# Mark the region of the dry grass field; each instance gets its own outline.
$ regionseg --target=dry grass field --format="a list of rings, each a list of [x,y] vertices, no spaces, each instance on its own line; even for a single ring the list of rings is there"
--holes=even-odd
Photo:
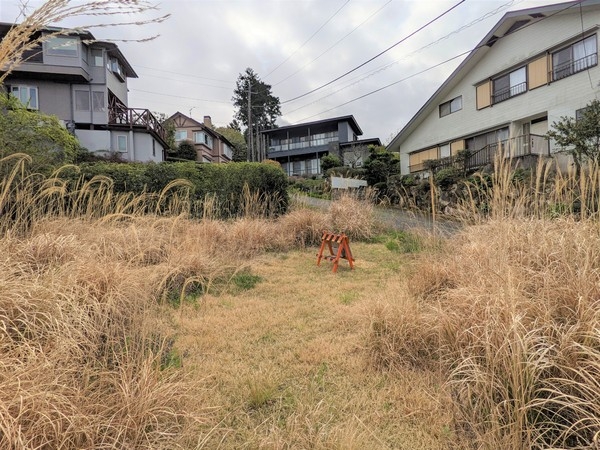
[[[58,180],[44,182],[54,203],[44,201],[12,170],[0,185],[0,208],[3,212],[0,242],[0,448],[15,449],[241,449],[597,449],[600,430],[600,233],[594,203],[599,187],[591,177],[576,199],[591,208],[576,217],[544,216],[543,191],[557,201],[556,190],[537,189],[538,200],[525,194],[500,172],[494,175],[495,190],[477,192],[492,213],[476,217],[476,204],[464,205],[473,222],[448,239],[415,232],[392,232],[378,229],[370,203],[342,197],[326,212],[310,209],[297,202],[288,215],[271,220],[254,213],[232,221],[188,220],[181,200],[161,216],[148,213],[149,199],[123,198],[83,186],[73,202],[60,201]],[[322,229],[348,232],[356,266],[352,272],[344,260],[335,275],[329,262],[315,266],[319,239]]]

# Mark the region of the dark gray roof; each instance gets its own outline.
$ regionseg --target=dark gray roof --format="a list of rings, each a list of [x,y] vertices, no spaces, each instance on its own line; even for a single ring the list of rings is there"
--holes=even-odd
[[[298,124],[285,126],[262,131],[262,133],[268,134],[268,133],[277,131],[286,130],[297,128],[313,126],[318,125],[322,125],[338,123],[344,121],[348,121],[353,130],[356,135],[362,135],[363,133],[355,119],[353,115],[347,115],[338,117],[316,121],[300,123]]]
[[[138,75],[122,53],[116,44],[112,42],[96,40],[92,33],[84,29],[72,28],[65,28],[48,26],[40,30],[41,32],[54,33],[69,36],[78,36],[83,41],[92,46],[105,48],[110,56],[117,58],[124,68],[126,73],[126,76],[130,78],[138,78]],[[19,24],[3,22],[0,22],[0,36],[6,34],[10,29]]]

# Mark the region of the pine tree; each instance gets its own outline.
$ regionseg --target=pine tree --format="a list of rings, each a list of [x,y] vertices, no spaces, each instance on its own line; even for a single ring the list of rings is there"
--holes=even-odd
[[[232,125],[244,127],[243,132],[246,138],[246,142],[253,145],[249,145],[249,160],[263,160],[260,153],[261,147],[259,142],[260,136],[260,132],[269,129],[275,128],[277,118],[281,115],[280,102],[279,98],[274,96],[271,91],[271,85],[264,83],[259,77],[251,68],[247,68],[245,72],[240,74],[237,79],[236,86],[232,100],[236,111]],[[248,113],[250,104],[250,118]],[[250,102],[247,100],[250,94]]]

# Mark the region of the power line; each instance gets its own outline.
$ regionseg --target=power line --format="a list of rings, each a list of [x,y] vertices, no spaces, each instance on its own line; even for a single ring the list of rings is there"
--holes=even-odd
[[[407,77],[374,90],[355,98],[329,109],[310,116],[297,121],[300,123],[304,121],[336,109],[379,92],[416,76],[431,70],[449,62],[473,52],[488,45],[489,43],[485,42],[472,49],[438,63]],[[565,11],[579,4],[585,0],[577,0],[576,2],[547,16],[545,16],[536,21],[530,22],[515,30],[502,36],[496,38],[494,42],[497,42],[506,37],[522,30]]]
[[[432,24],[466,1],[467,0],[460,0],[459,2],[422,26],[383,51],[356,67],[325,84],[318,87],[306,93],[285,101],[282,101],[281,104],[288,103],[304,97],[325,87],[330,85],[335,82],[364,66],[387,52],[416,34]]]
[[[194,84],[194,85],[210,87],[218,89],[222,89],[231,91],[233,89],[230,87],[219,86],[208,84],[202,83],[194,81],[187,80],[177,79],[170,77],[165,77],[157,75],[153,75],[145,74],[144,78],[148,77],[153,78],[165,79],[169,80],[173,82],[180,82],[188,84]]]
[[[268,77],[270,75],[274,72],[286,62],[295,54],[301,49],[317,34],[345,7],[349,2],[351,0],[346,0],[344,4],[317,29],[302,45],[295,50],[286,58],[278,65],[267,74],[266,74],[264,78]]]
[[[166,94],[149,91],[142,90],[138,89],[131,89],[132,91],[150,94],[175,98],[179,98],[197,101],[211,102],[216,103],[222,103],[231,104],[231,102],[229,101],[222,101],[214,100],[202,99],[194,98],[187,96],[179,96],[171,94]]]
[[[390,4],[392,0],[388,0],[387,2],[370,15],[362,22],[348,33],[336,42],[315,58],[290,75],[283,79],[273,85],[274,87],[286,81],[291,78],[304,69],[316,61],[331,50],[355,31],[367,22],[374,16]]]
[[[325,113],[354,102],[361,99],[381,91],[390,87],[434,69],[445,64],[468,54],[472,52],[472,50],[468,50],[460,54],[445,60],[441,62],[420,71],[416,73],[372,91],[348,101],[327,110],[302,119],[298,122],[302,122],[311,118]]]
[[[424,50],[446,39],[455,34],[457,34],[482,21],[515,4],[520,3],[525,0],[520,0],[515,3],[515,0],[510,0],[510,1],[492,10],[464,25],[410,53],[401,59],[385,64],[351,79],[349,83],[338,89],[313,101],[288,112],[285,114],[291,114],[321,101],[355,85],[383,71],[388,69],[399,62],[419,53]]]
[[[133,67],[157,71],[172,74],[184,76],[194,78],[202,79],[230,84],[230,85],[234,85],[236,83],[233,81],[225,80],[213,78],[204,77],[196,75],[192,75],[180,72],[170,71],[162,69],[155,68],[134,64],[132,64]]]

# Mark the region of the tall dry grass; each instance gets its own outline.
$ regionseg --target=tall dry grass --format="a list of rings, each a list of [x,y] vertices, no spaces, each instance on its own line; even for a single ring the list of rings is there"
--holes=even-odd
[[[242,217],[226,221],[214,220],[215,199],[203,201],[202,220],[189,220],[190,215],[198,213],[186,194],[186,181],[174,182],[158,195],[114,194],[111,180],[100,177],[73,185],[61,178],[61,169],[49,178],[27,172],[28,156],[14,155],[0,160],[0,386],[0,448],[186,448],[194,442],[195,427],[208,412],[189,408],[195,380],[185,379],[178,367],[183,360],[177,349],[177,323],[184,300],[200,301],[197,296],[227,289],[236,273],[244,269],[247,259],[266,251],[287,250],[317,243],[322,231],[346,210],[359,209],[358,200],[345,200],[342,206],[328,214],[309,208],[298,208],[279,218],[268,217],[269,199],[246,191]],[[355,221],[350,224],[357,230],[366,229]]]
[[[453,397],[455,425],[465,448],[509,449],[597,449],[600,432],[600,288],[600,227],[597,221],[598,169],[591,164],[580,176],[555,172],[552,183],[545,184],[550,175],[547,164],[541,162],[530,184],[515,184],[510,166],[502,163],[496,169],[492,185],[472,186],[473,197],[479,200],[467,203],[467,218],[478,225],[468,227],[448,240],[438,252],[421,255],[409,272],[405,295],[373,309],[369,347],[373,363],[381,367],[394,368],[407,366],[442,372]],[[566,205],[559,218],[549,212],[549,206],[558,203]],[[483,199],[489,207],[484,216],[477,207]],[[581,210],[575,211],[571,206],[580,201]]]
[[[489,177],[477,172],[465,185],[466,194],[458,209],[458,215],[470,223],[479,223],[492,219],[502,220],[508,218],[529,218],[550,219],[567,215],[582,219],[600,219],[600,169],[597,162],[590,160],[584,163],[579,170],[573,165],[564,170],[559,165],[556,160],[540,157],[535,167],[526,170],[520,169],[518,160],[504,157],[504,152],[511,152],[510,148],[501,149],[496,153],[493,173]]]

